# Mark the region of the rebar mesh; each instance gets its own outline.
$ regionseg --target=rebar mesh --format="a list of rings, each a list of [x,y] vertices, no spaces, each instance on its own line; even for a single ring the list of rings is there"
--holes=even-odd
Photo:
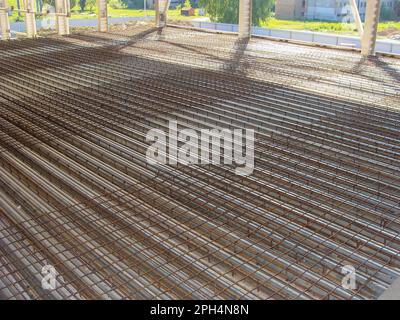
[[[375,299],[400,275],[399,240],[400,220],[400,130],[399,92],[400,61],[389,58],[361,59],[357,53],[302,46],[257,39],[239,41],[233,36],[167,27],[160,35],[155,28],[144,26],[108,34],[86,32],[61,38],[55,37],[0,43],[0,264],[0,297],[10,299],[91,299],[95,298],[178,299]],[[245,177],[236,175],[232,166],[202,165],[152,165],[146,162],[146,133],[153,128],[168,130],[168,120],[176,120],[180,128],[248,128],[256,131],[254,174]],[[59,286],[51,290],[42,287],[42,267],[52,265],[58,272]],[[352,290],[342,288],[342,266],[353,265],[357,273],[357,288]]]

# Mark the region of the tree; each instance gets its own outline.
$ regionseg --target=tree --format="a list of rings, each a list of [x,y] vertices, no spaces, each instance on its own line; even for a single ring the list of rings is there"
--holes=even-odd
[[[380,13],[380,21],[389,21],[394,20],[396,15],[395,14],[395,10],[394,12],[392,8],[384,7],[382,5]]]
[[[76,6],[78,1],[76,0],[70,0],[70,7],[71,9],[75,7]]]
[[[43,3],[44,4],[48,4],[50,6],[55,7],[55,0],[44,0]]]
[[[17,6],[18,12],[18,16],[21,17],[21,14],[22,16],[20,9],[21,11],[21,7],[20,0],[17,0]]]
[[[393,3],[394,7],[394,11],[397,18],[399,18],[400,16],[400,0],[395,0],[394,5]]]
[[[123,3],[129,8],[141,9],[144,8],[144,1],[142,0],[121,0],[122,2]]]
[[[206,11],[209,15],[211,20],[215,22],[232,23],[237,24],[239,19],[239,0],[199,0],[199,6],[204,7]],[[253,0],[253,18],[252,16],[253,25],[260,25],[261,21],[262,21],[269,17],[274,6],[276,0]]]
[[[86,5],[88,8],[91,14],[92,12],[93,14],[93,9],[96,5],[97,1],[95,0],[86,0]]]
[[[44,4],[47,4],[53,7],[55,7],[55,0],[44,0],[40,1]],[[70,5],[71,9],[75,7],[77,3],[77,0],[70,0]]]
[[[86,5],[86,0],[79,0],[79,5],[82,13],[85,9]]]
[[[127,4],[125,3],[121,0],[109,0],[108,3],[109,6],[114,9],[125,9],[127,8]]]

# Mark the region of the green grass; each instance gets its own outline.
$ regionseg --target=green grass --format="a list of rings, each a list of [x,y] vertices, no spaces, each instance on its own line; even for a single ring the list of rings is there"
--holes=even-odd
[[[283,20],[279,20],[274,18],[270,18],[263,22],[262,22],[261,26],[274,29],[297,30],[303,30],[319,32],[325,32],[330,33],[356,35],[358,34],[354,23],[346,24],[348,23],[331,22],[313,21]],[[378,27],[378,31],[383,31],[389,29],[398,29],[400,33],[400,22],[392,22],[383,22],[379,23]]]
[[[150,17],[155,15],[155,10],[148,10],[146,11],[138,9],[114,9],[108,6],[108,15],[111,17],[143,17],[146,15]],[[72,11],[71,19],[76,19],[91,18],[96,17],[97,13],[97,8],[94,8],[92,14],[88,11],[80,12],[79,7],[75,7]],[[195,16],[190,17],[182,16],[181,17],[180,10],[168,10],[168,16],[170,19],[189,20],[193,19],[197,17],[197,12]]]
[[[144,16],[147,14],[147,16],[155,16],[155,10],[147,10],[147,12],[143,10],[137,9],[114,9],[108,6],[108,12],[109,16],[114,17],[133,17]],[[97,7],[93,7],[93,12],[89,12],[89,10],[85,10],[84,12],[80,12],[79,6],[72,8],[71,19],[85,19],[96,18],[97,14]],[[169,18],[174,19],[185,20],[189,20],[193,19],[197,17],[197,9],[196,12],[196,16],[188,17],[180,15],[180,10],[169,10],[168,15]],[[19,20],[23,21],[24,13],[21,18],[18,18],[18,13],[14,11],[12,16],[10,18],[10,22],[14,22]],[[8,0],[9,6],[14,6],[14,8],[17,8],[17,0]]]
[[[348,34],[356,33],[356,28],[355,24],[348,24],[333,22],[306,21],[279,20],[274,18],[270,18],[262,23],[263,28],[264,27],[276,29],[297,30],[303,30],[320,32],[341,33],[350,33]]]
[[[20,18],[15,10],[10,18],[10,22],[14,22],[19,20],[23,21],[23,18],[24,14],[22,13]],[[15,0],[8,0],[8,4],[11,8],[12,5],[16,10],[17,8],[17,1]],[[22,1],[21,2],[22,4]]]
[[[110,7],[108,7],[108,15],[112,17],[120,17],[141,16],[145,16],[145,12],[144,10],[132,9],[114,9]],[[89,12],[89,10],[85,10],[84,12],[81,12],[79,7],[74,7],[72,10],[71,18],[74,19],[91,18],[96,17],[97,13],[98,12],[97,7],[93,8],[93,12]],[[147,15],[150,16],[155,14],[154,10],[147,10]]]
[[[393,28],[394,29],[399,29],[400,31],[400,21],[391,21],[387,22],[382,22],[378,24],[378,31],[380,31]]]

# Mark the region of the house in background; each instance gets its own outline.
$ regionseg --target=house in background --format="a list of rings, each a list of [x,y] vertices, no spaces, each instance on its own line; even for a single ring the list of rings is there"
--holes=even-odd
[[[275,14],[276,18],[284,20],[297,19],[317,20],[351,22],[353,19],[350,5],[348,0],[276,0]],[[356,0],[356,1],[362,21],[365,17],[366,6],[367,0]],[[395,0],[382,0],[382,7],[391,8],[394,10],[395,4]]]
[[[300,19],[305,18],[306,2],[306,0],[276,0],[275,9],[275,15],[277,19],[286,20],[296,19]]]

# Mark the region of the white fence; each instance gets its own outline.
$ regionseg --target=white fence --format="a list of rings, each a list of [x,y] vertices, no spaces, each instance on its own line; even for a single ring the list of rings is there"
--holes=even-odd
[[[300,41],[326,45],[333,45],[338,46],[360,48],[361,44],[360,39],[356,37],[328,34],[306,31],[296,31],[276,29],[271,29],[259,27],[252,27],[252,34],[266,36],[279,39],[283,39]],[[231,32],[238,32],[238,25],[230,24],[207,22],[201,22],[191,21],[192,27]],[[385,53],[400,54],[400,41],[396,40],[378,40],[376,46],[376,51]]]

